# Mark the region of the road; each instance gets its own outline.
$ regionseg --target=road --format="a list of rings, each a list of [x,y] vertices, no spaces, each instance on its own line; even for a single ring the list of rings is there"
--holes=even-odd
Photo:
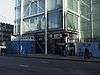
[[[83,62],[72,61],[64,60],[58,60],[42,59],[30,58],[14,57],[6,57],[0,56],[0,75],[100,75],[100,63]]]

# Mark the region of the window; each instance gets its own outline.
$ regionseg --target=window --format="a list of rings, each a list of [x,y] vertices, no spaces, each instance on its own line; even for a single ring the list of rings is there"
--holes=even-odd
[[[36,16],[29,19],[24,20],[25,25],[26,27],[25,26],[26,30],[32,31],[39,30],[46,28],[45,27],[45,22],[44,15],[38,15],[40,16]]]
[[[37,28],[38,18],[36,17],[34,17],[30,19],[30,28],[32,31],[37,30]]]
[[[39,0],[38,4],[37,8],[38,6],[38,13],[44,12],[45,8],[45,0]]]
[[[25,16],[27,16],[32,15],[44,12],[45,8],[45,0],[37,0],[39,1],[35,1],[31,3],[30,1],[28,2],[29,1],[24,2],[24,6]],[[30,12],[30,13],[29,14],[29,12]]]
[[[31,4],[31,7],[29,11],[31,11],[30,15],[38,14],[37,13],[38,7],[37,6],[37,2],[35,2]]]
[[[62,15],[60,11],[56,11],[58,12],[52,12],[48,14],[48,28],[61,28],[61,26],[62,22],[61,24],[62,20],[61,22],[62,18],[61,20]]]
[[[21,0],[16,0],[15,2],[16,6],[20,6],[21,4]]]
[[[15,10],[16,12],[15,14],[16,18],[15,16],[16,20],[21,18],[21,7],[18,8],[16,8]]]
[[[89,30],[90,32],[91,28],[91,22],[82,17],[81,18],[81,30],[84,31],[88,31]]]
[[[66,17],[64,18],[67,20],[65,24],[66,24],[68,28],[74,29],[78,29],[78,16],[71,13],[68,13]]]
[[[80,24],[82,38],[86,38],[84,39],[89,38],[91,38],[92,34],[92,32],[91,28],[92,30],[91,26],[90,21],[86,20],[86,19],[81,17],[81,24],[80,22],[81,26]]]
[[[78,12],[78,0],[68,0],[68,8],[76,12]]]
[[[84,3],[89,4],[91,3],[91,0],[82,0]]]
[[[59,8],[61,8],[62,0],[47,0],[48,2],[47,3],[48,7],[48,11],[53,10]]]
[[[86,4],[81,3],[81,8],[80,6],[81,10],[81,15],[82,15],[90,19],[90,16],[91,10],[90,6],[84,5]]]

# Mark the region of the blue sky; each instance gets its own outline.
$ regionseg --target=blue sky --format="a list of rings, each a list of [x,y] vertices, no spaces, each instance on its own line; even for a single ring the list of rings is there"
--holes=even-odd
[[[14,24],[14,16],[15,18],[14,13],[15,15],[14,10],[14,4],[15,6],[14,1],[16,0],[0,0],[0,22],[3,22],[1,21],[6,22],[12,24]]]

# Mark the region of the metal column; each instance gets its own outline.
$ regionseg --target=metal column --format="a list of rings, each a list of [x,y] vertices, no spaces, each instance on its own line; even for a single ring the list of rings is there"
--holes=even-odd
[[[24,34],[23,33],[23,11],[24,7],[23,6],[24,0],[21,0],[21,22],[20,31],[20,35]]]
[[[81,35],[80,28],[81,28],[80,26],[80,22],[81,18],[80,20],[81,16],[80,13],[81,15],[80,6],[80,1],[78,1],[78,39],[79,43],[81,39]]]
[[[47,49],[47,0],[45,0],[45,55],[47,55],[48,54]]]
[[[65,31],[65,0],[63,0],[62,4],[63,6],[63,28]]]
[[[91,20],[92,32],[92,41],[93,43],[94,35],[94,31],[93,28],[94,30],[93,25],[93,7],[92,3],[93,5],[92,0],[91,1]]]

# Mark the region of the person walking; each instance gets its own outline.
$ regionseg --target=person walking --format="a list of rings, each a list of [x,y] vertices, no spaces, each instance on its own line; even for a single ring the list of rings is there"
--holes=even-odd
[[[89,59],[90,58],[89,53],[90,53],[88,48],[85,48],[84,57],[84,59]]]

